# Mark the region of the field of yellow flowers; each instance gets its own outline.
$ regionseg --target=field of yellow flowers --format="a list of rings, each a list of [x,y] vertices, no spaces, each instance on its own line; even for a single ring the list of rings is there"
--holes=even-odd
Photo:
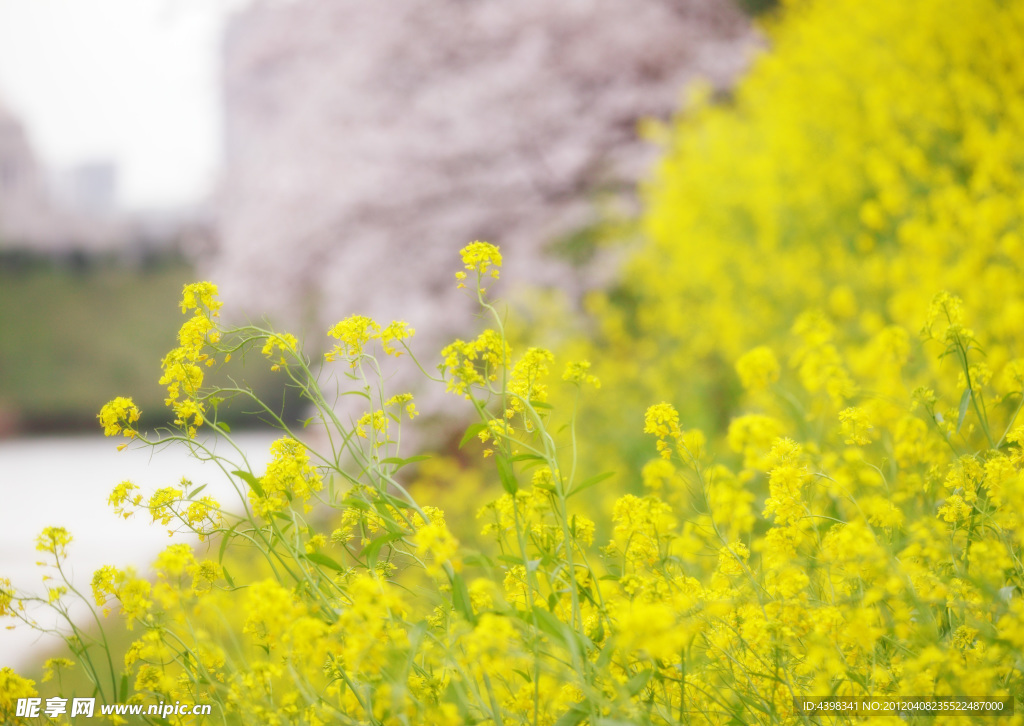
[[[114,398],[99,414],[105,432],[135,447],[171,441],[217,461],[238,492],[238,502],[219,502],[185,486],[143,493],[125,481],[109,497],[118,514],[135,512],[219,543],[204,557],[177,543],[159,557],[152,580],[109,566],[96,572],[88,596],[52,583],[42,596],[0,590],[0,613],[24,618],[23,604],[38,598],[60,611],[76,595],[131,627],[135,642],[116,663],[103,636],[79,626],[69,643],[74,657],[48,666],[84,669],[102,700],[215,704],[206,720],[172,716],[171,723],[292,724],[583,724],[1022,723],[1024,628],[1024,420],[1024,2],[1010,0],[792,1],[766,23],[770,46],[728,100],[694,97],[675,123],[647,129],[665,150],[645,189],[644,246],[629,260],[615,288],[587,298],[587,318],[558,350],[512,349],[492,288],[501,271],[501,251],[482,241],[464,247],[457,280],[489,325],[478,337],[449,344],[430,379],[471,403],[479,417],[462,442],[479,461],[468,475],[457,463],[400,452],[401,432],[419,413],[410,393],[385,390],[389,365],[415,365],[409,325],[350,316],[333,327],[326,361],[310,361],[290,334],[221,324],[214,284],[186,286],[178,346],[164,360],[161,379],[178,429],[158,435],[137,430],[138,411],[130,398]],[[283,429],[266,471],[251,471],[242,457],[211,452],[203,434],[233,442],[217,408],[227,398],[254,398],[249,390],[205,384],[205,371],[246,354],[263,358],[315,411],[304,431],[294,431],[268,406],[261,413]],[[34,694],[36,685],[6,669],[0,673],[0,717],[11,720],[16,697]],[[64,567],[71,534],[51,527],[38,544],[53,565]],[[339,396],[360,398],[366,413],[352,424],[337,415]],[[473,528],[449,526],[444,510],[474,513]],[[495,498],[451,482],[493,480]],[[951,703],[987,704],[994,712],[935,710]],[[855,710],[807,709],[806,703],[861,704]],[[415,487],[417,477],[452,483],[451,487]]]

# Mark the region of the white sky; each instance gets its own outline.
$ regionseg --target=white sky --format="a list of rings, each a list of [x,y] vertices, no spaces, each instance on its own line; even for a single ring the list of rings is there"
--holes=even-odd
[[[46,165],[59,167],[96,159],[111,159],[119,165],[119,203],[128,208],[170,207],[200,200],[212,187],[221,154],[221,127],[218,88],[220,34],[227,11],[245,0],[0,0],[0,98],[25,124],[36,151]]]

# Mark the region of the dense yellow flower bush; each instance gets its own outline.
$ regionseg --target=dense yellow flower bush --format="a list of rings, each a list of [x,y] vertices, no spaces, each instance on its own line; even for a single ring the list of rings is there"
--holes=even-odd
[[[668,150],[645,190],[645,247],[628,263],[620,286],[587,301],[600,329],[595,341],[575,346],[599,361],[607,397],[584,406],[582,416],[597,434],[583,456],[611,468],[636,472],[647,456],[621,427],[658,399],[674,401],[648,409],[646,432],[656,434],[664,461],[647,463],[633,480],[692,520],[681,527],[691,571],[722,585],[722,573],[711,573],[712,552],[740,537],[751,549],[749,571],[761,593],[732,592],[728,630],[706,641],[708,658],[727,658],[734,685],[740,663],[751,678],[739,689],[741,699],[798,683],[838,694],[1020,688],[1020,660],[1014,649],[1021,599],[1019,499],[1024,291],[1020,252],[1024,238],[1024,3],[944,2],[866,3],[792,1],[767,28],[772,46],[724,103],[697,94],[673,126],[651,129]],[[717,456],[704,458],[683,441],[687,424],[703,427]]]
[[[595,294],[588,303],[599,323],[604,384],[639,414],[650,401],[672,396],[688,420],[721,432],[738,405],[762,402],[739,387],[761,390],[780,379],[790,395],[828,391],[828,399],[800,400],[797,416],[828,417],[865,392],[906,399],[904,371],[941,375],[951,364],[915,344],[934,297],[944,290],[961,299],[978,329],[978,342],[998,395],[1011,393],[1003,369],[1022,354],[1015,344],[1024,332],[1024,285],[1020,263],[1024,245],[1024,65],[1018,52],[1024,39],[1024,7],[1020,2],[920,0],[896,3],[792,1],[767,28],[771,44],[725,103],[697,94],[672,126],[652,129],[667,151],[645,189],[645,246],[627,265],[622,284],[610,294]],[[960,391],[936,391],[957,398]]]
[[[443,349],[436,383],[469,402],[479,417],[462,439],[470,452],[482,444],[481,470],[464,470],[446,459],[402,458],[400,427],[417,413],[409,394],[386,391],[379,359],[409,351],[409,326],[350,316],[327,333],[337,341],[320,368],[287,333],[220,324],[215,288],[207,282],[185,288],[181,307],[192,315],[162,366],[177,430],[158,436],[138,431],[131,399],[116,398],[99,415],[107,435],[127,434],[133,447],[174,442],[219,461],[239,500],[224,506],[184,481],[146,496],[124,481],[109,496],[118,516],[145,511],[160,523],[219,541],[218,556],[199,559],[187,546],[173,544],[158,558],[151,581],[108,564],[94,574],[91,604],[124,620],[137,636],[122,663],[110,661],[107,640],[70,623],[68,587],[49,588],[46,597],[16,593],[0,578],[0,614],[30,621],[25,604],[43,602],[69,621],[71,650],[102,699],[215,703],[213,722],[287,724],[713,724],[925,721],[925,712],[806,713],[797,704],[818,698],[995,701],[1005,709],[991,723],[1024,723],[1007,710],[1024,696],[1023,502],[1024,498],[1024,290],[1020,268],[1024,198],[1024,2],[887,3],[792,3],[769,29],[773,44],[727,104],[700,100],[665,135],[670,148],[648,189],[647,244],[629,264],[620,288],[589,300],[599,330],[563,356],[535,346],[515,351],[482,284],[499,276],[502,254],[484,241],[465,247],[456,282],[474,294],[491,327]],[[296,432],[244,387],[211,386],[203,369],[251,351],[302,395],[315,414]],[[253,472],[218,418],[218,404],[229,396],[245,398],[283,431],[265,472]],[[465,508],[479,480],[492,474],[500,488],[493,498],[477,493],[475,529],[425,501]],[[62,574],[72,535],[53,527],[39,537],[40,550]],[[340,394],[364,401],[362,417],[345,423],[336,414]],[[228,552],[255,553],[261,567],[231,573]],[[6,670],[0,676],[11,693],[33,693],[36,685]],[[975,715],[943,712],[940,723],[975,723]],[[621,469],[616,480],[600,473],[610,461]],[[0,693],[0,714],[8,715],[13,697]]]

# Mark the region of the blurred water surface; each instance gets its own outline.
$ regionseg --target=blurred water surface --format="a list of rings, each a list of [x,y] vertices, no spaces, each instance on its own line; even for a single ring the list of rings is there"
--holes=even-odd
[[[0,441],[0,577],[8,577],[17,590],[45,596],[44,575],[56,575],[52,567],[43,568],[34,564],[44,556],[35,549],[36,537],[47,526],[65,527],[73,536],[64,572],[83,595],[90,597],[91,574],[102,565],[129,566],[144,574],[158,552],[172,542],[198,543],[196,537],[179,534],[168,535],[168,528],[140,513],[126,520],[115,515],[107,502],[113,486],[126,479],[138,485],[146,496],[158,487],[177,486],[184,475],[197,487],[207,483],[204,493],[215,497],[229,510],[240,509],[231,483],[214,463],[197,461],[182,444],[158,449],[130,447],[118,453],[116,446],[123,441],[88,435],[33,437]],[[16,621],[4,618],[0,627],[0,667],[23,668],[33,663],[39,652],[60,644],[57,636],[44,636],[23,626],[5,629]],[[269,445],[278,436],[272,432],[251,432],[232,435],[256,475],[262,474],[269,457]],[[217,442],[216,452],[239,465],[242,457],[222,440]],[[77,622],[84,625],[90,617],[83,606],[71,608]],[[44,609],[37,616],[52,624]]]

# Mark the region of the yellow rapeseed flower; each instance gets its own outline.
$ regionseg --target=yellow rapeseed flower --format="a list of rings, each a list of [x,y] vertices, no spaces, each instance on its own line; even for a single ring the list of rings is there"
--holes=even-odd
[[[134,438],[138,433],[133,424],[139,420],[140,412],[131,398],[117,397],[103,406],[97,417],[104,430],[104,436],[114,436],[123,431],[126,438]]]
[[[460,254],[466,271],[477,273],[478,279],[489,272],[492,277],[497,280],[502,263],[502,257],[498,247],[487,242],[475,241],[462,249]],[[459,272],[456,277],[461,281],[465,278],[465,273]],[[460,287],[464,286],[460,281]]]

